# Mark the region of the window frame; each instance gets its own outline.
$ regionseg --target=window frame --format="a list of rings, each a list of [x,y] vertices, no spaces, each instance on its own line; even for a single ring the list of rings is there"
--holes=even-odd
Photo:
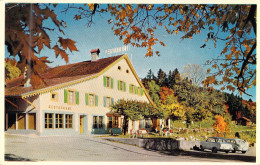
[[[125,88],[126,89],[126,86],[125,85],[126,85],[126,82],[122,80],[118,80],[118,82],[119,84],[118,84],[118,89],[120,91],[126,92]],[[125,84],[125,85],[124,85]]]
[[[108,121],[107,126],[109,128],[119,128],[119,117],[117,116],[106,116],[108,117]],[[111,120],[110,119],[111,117]],[[111,122],[111,125],[110,123]]]
[[[98,116],[93,116],[93,129],[98,129]],[[96,119],[96,120],[95,121],[95,119]]]
[[[65,128],[68,129],[73,129],[73,114],[65,114]],[[71,116],[71,119],[70,117],[68,118],[67,116]]]
[[[104,87],[112,89],[112,77],[110,76],[105,76],[106,86]]]
[[[98,116],[98,128],[101,129],[103,128],[103,124],[104,116]],[[101,121],[100,119],[101,117]]]
[[[59,113],[55,114],[55,128],[58,129],[63,129],[64,127],[64,114],[60,114]]]
[[[75,103],[76,105],[76,90],[71,89],[67,89],[68,93],[68,97],[67,95],[68,99],[68,104],[74,105]],[[74,93],[73,94],[72,96],[73,100],[71,102],[70,97],[70,92]]]
[[[135,94],[135,85],[134,84],[130,84],[130,88],[131,88],[131,90],[129,89],[129,91],[131,94]],[[131,91],[133,91],[131,92]]]
[[[44,125],[44,128],[47,129],[54,129],[54,113],[45,113],[44,120],[45,118],[44,123],[45,121]],[[48,116],[52,115],[52,117],[51,118]],[[53,121],[50,123],[49,120]],[[49,126],[52,125],[52,127]]]
[[[93,93],[89,93],[88,96],[88,104],[89,106],[93,106],[94,108],[95,104],[95,96],[97,96]],[[93,96],[93,104],[91,104],[91,96]]]
[[[106,107],[110,107],[112,104],[112,98],[108,96],[105,96],[106,100]],[[108,103],[108,101],[109,101],[109,102]]]
[[[51,92],[50,95],[50,100],[56,102],[58,102],[58,93],[56,92]],[[52,97],[53,93],[56,97],[54,98]]]

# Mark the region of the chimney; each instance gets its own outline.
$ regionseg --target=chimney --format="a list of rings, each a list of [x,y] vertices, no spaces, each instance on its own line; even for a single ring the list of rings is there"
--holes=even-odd
[[[31,87],[30,78],[28,76],[28,79],[27,80],[23,86],[26,87]],[[27,67],[25,67],[24,75],[24,79],[26,79],[27,77],[27,73],[28,75],[27,71]]]
[[[90,51],[91,53],[91,61],[95,61],[99,60],[99,56],[100,50],[99,49],[95,49]]]

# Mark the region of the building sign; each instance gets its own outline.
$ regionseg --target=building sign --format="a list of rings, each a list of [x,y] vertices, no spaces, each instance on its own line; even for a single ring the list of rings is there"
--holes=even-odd
[[[129,50],[129,46],[127,46],[129,45],[115,48],[113,48],[105,50],[105,54],[107,55],[108,54],[118,53],[121,52],[125,52]]]
[[[50,105],[48,106],[50,110],[51,109],[62,110],[71,110],[71,107],[64,106],[60,106]]]

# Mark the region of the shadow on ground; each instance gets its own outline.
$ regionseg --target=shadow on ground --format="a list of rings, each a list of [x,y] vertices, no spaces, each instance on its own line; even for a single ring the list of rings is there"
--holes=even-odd
[[[210,159],[214,159],[231,160],[247,162],[256,162],[256,158],[255,156],[241,155],[229,153],[229,154],[224,153],[224,154],[221,152],[217,153],[213,153],[209,151],[192,151],[194,150],[189,151],[176,150],[172,151],[154,151],[156,152],[160,152],[162,154],[174,156],[187,156],[197,158]]]
[[[13,154],[5,154],[5,161],[33,161],[33,160],[25,158],[19,157]]]

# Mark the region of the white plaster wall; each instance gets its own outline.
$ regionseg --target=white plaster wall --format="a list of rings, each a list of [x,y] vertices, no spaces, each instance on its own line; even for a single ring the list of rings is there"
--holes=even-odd
[[[122,59],[116,64],[108,70],[101,75],[95,78],[73,85],[63,88],[52,91],[58,93],[58,102],[51,101],[51,96],[50,92],[45,93],[40,95],[40,107],[41,111],[46,110],[54,110],[48,107],[51,106],[58,106],[69,107],[72,109],[70,110],[55,109],[54,111],[70,112],[74,112],[76,116],[75,117],[76,130],[78,131],[78,114],[81,113],[87,114],[88,118],[88,131],[91,131],[92,125],[93,115],[99,115],[105,117],[105,124],[107,124],[107,119],[105,115],[111,109],[104,107],[103,102],[103,96],[108,96],[114,98],[115,102],[120,99],[124,98],[125,99],[136,100],[148,102],[148,100],[145,94],[143,96],[129,93],[129,84],[132,84],[136,86],[140,87],[137,80],[136,80],[134,75],[131,71],[125,59]],[[75,104],[76,105],[71,105],[67,103],[64,103],[64,89],[70,89],[74,90],[79,91],[79,105]],[[85,104],[85,93],[92,93],[98,96],[98,107],[92,107]],[[107,88],[103,86],[103,76],[109,76],[113,78],[113,89]],[[126,82],[126,92],[117,90],[117,80],[121,80]],[[41,117],[40,120],[37,116],[38,122],[39,120],[42,126],[44,122]],[[118,70],[118,66],[120,66],[122,70]],[[130,73],[126,73],[126,69],[128,69]]]

